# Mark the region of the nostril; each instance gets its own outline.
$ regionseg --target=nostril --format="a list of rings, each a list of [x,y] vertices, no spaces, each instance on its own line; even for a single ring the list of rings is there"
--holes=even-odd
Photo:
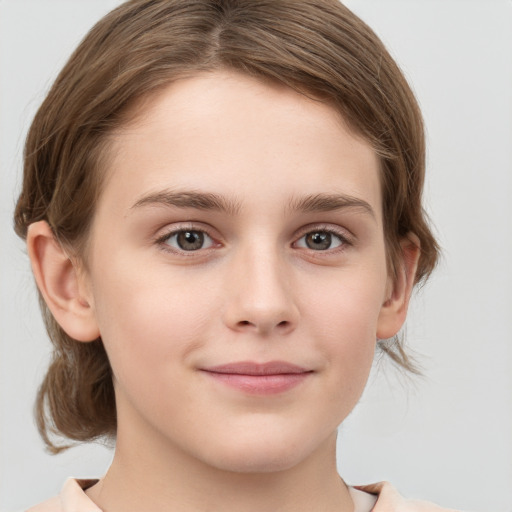
[[[240,326],[255,326],[256,324],[250,321],[246,320],[242,320],[238,322],[239,327]],[[277,324],[276,325],[277,328],[284,328],[289,326],[291,322],[284,320],[282,321],[281,321]]]

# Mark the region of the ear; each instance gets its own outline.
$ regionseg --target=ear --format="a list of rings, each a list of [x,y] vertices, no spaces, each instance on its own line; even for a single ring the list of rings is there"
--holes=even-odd
[[[420,254],[420,242],[417,236],[410,232],[401,242],[402,259],[397,269],[397,275],[395,279],[390,278],[386,299],[381,309],[378,320],[377,329],[377,338],[382,339],[386,339],[391,338],[396,335],[404,323],[406,318],[409,303],[415,281],[416,272]]]
[[[85,276],[81,276],[76,267],[57,240],[47,222],[41,221],[29,225],[27,236],[27,247],[33,273],[38,287],[47,305],[55,319],[66,333],[75,340],[84,342],[96,340],[100,335],[93,310],[86,292]]]

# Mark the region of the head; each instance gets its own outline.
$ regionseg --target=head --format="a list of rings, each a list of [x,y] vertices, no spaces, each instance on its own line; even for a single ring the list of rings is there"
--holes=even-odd
[[[393,284],[403,279],[407,245],[417,247],[417,264],[410,286],[417,284],[429,276],[437,259],[437,245],[427,225],[421,203],[425,161],[423,125],[418,105],[400,70],[372,30],[336,0],[296,1],[246,1],[226,0],[185,2],[174,0],[137,0],[125,3],[101,20],[85,38],[60,74],[35,117],[26,142],[23,189],[15,213],[16,232],[25,239],[31,225],[44,221],[75,272],[86,276],[91,269],[94,225],[103,191],[109,186],[110,171],[120,153],[118,139],[126,135],[126,127],[136,126],[161,98],[184,84],[212,74],[243,77],[242,81],[260,84],[274,91],[291,90],[339,117],[347,132],[370,148],[378,165],[379,200],[386,269]],[[77,334],[61,326],[42,298],[41,307],[54,349],[53,361],[39,392],[37,408],[39,428],[49,447],[58,450],[49,435],[53,432],[78,441],[116,435],[117,422],[112,370],[101,335],[93,329]],[[391,357],[405,368],[412,368],[399,342],[389,350]]]

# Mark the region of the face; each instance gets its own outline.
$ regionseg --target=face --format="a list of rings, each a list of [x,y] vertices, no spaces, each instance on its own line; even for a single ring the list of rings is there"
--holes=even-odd
[[[293,466],[333,441],[337,427],[353,408],[364,387],[371,366],[382,309],[391,289],[386,266],[377,157],[366,143],[354,135],[332,108],[279,85],[270,85],[236,73],[215,72],[177,81],[145,103],[142,115],[113,136],[113,160],[97,208],[90,237],[90,250],[82,285],[110,359],[114,374],[119,426],[118,440],[157,439],[163,449],[175,449],[211,466],[239,471],[269,471]]]

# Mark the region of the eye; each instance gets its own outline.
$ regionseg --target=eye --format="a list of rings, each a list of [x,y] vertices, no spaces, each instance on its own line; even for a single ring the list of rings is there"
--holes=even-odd
[[[296,243],[296,247],[311,249],[317,251],[324,251],[337,248],[348,242],[341,235],[325,230],[319,230],[307,233],[300,238]]]
[[[209,248],[213,246],[214,242],[210,236],[203,231],[187,229],[183,229],[181,230],[175,231],[165,236],[160,242],[173,248],[180,251],[196,251]]]

